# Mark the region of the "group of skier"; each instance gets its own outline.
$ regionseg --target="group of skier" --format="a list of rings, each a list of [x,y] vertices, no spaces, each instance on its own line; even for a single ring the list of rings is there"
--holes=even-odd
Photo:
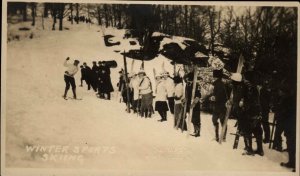
[[[167,111],[174,115],[174,127],[183,130],[187,130],[187,116],[191,115],[191,122],[193,125],[194,132],[192,136],[199,137],[201,129],[201,118],[200,116],[201,104],[207,96],[213,105],[212,121],[215,131],[215,140],[219,142],[220,140],[226,141],[227,126],[221,140],[220,137],[220,127],[226,126],[224,123],[226,112],[231,104],[231,109],[230,118],[237,119],[237,135],[243,137],[245,146],[243,155],[256,155],[264,156],[263,143],[273,143],[272,149],[282,152],[282,142],[281,133],[285,133],[289,158],[288,163],[281,163],[281,165],[290,168],[295,168],[296,122],[296,90],[287,83],[282,83],[278,86],[271,88],[271,84],[270,79],[264,78],[258,72],[250,71],[240,73],[241,81],[231,80],[229,84],[224,81],[224,75],[222,70],[214,70],[213,73],[214,80],[213,84],[214,88],[211,94],[202,97],[200,83],[203,79],[198,77],[196,82],[194,81],[194,71],[191,66],[183,77],[176,75],[172,78],[167,71],[155,76],[155,87],[153,87],[149,78],[143,70],[139,71],[138,74],[133,73],[128,75],[128,87],[129,97],[127,94],[124,72],[120,71],[119,89],[122,93],[125,104],[128,98],[134,113],[138,113],[142,117],[149,117],[156,110],[162,119],[158,120],[162,122],[167,120]],[[270,125],[275,125],[269,122],[269,114],[272,110],[275,115],[276,127],[274,140],[272,140],[273,136],[270,132]],[[256,150],[253,150],[252,142],[254,136],[256,143]],[[197,84],[194,89],[193,84]],[[155,104],[155,108],[151,107]],[[232,91],[232,97],[230,96]]]
[[[281,166],[295,169],[296,141],[296,86],[288,82],[281,82],[280,84],[269,82],[277,79],[262,79],[261,75],[253,71],[246,71],[239,74],[241,78],[239,81],[232,79],[229,84],[224,82],[224,75],[222,70],[213,70],[213,76],[215,79],[213,83],[214,88],[211,94],[206,95],[213,104],[212,123],[215,129],[215,141],[226,141],[226,129],[220,139],[219,124],[227,129],[225,119],[228,109],[232,109],[230,115],[237,120],[237,135],[243,136],[245,145],[245,155],[264,155],[263,144],[273,142],[273,149],[280,151],[284,151],[282,148],[282,132],[286,137],[286,143],[289,159],[287,163],[281,163]],[[141,70],[137,73],[126,74],[123,70],[119,72],[120,74],[118,85],[118,90],[121,94],[125,103],[130,106],[134,113],[146,118],[150,118],[156,110],[161,117],[160,122],[167,121],[167,111],[174,115],[174,128],[179,128],[183,131],[188,129],[187,118],[190,114],[194,132],[191,136],[200,137],[201,125],[201,119],[200,115],[201,105],[206,97],[202,96],[200,82],[203,81],[195,72],[194,68],[189,66],[184,76],[176,75],[172,78],[169,73],[165,71],[155,76],[155,84],[154,86],[144,70]],[[103,62],[99,61],[98,65],[94,61],[92,69],[85,63],[81,67],[82,76],[81,81],[85,80],[88,86],[88,90],[92,87],[95,92],[98,90],[100,98],[110,99],[110,94],[113,90],[110,77],[110,68]],[[79,61],[75,60],[73,64],[68,64],[69,56],[63,64],[68,68],[64,75],[66,85],[63,97],[66,98],[71,85],[73,93],[73,98],[76,99],[76,88],[74,76],[78,70]],[[271,109],[274,113],[275,122],[276,126],[274,141],[273,136],[270,132],[269,113]],[[252,134],[256,140],[256,150],[254,151],[252,145]],[[198,77],[194,80],[195,75]]]
[[[83,85],[82,86],[83,81],[85,81],[89,90],[92,88],[95,92],[99,92],[97,94],[99,98],[109,100],[111,99],[111,94],[114,90],[111,81],[110,73],[110,68],[106,63],[106,61],[99,61],[97,66],[97,61],[93,61],[92,63],[93,65],[91,69],[85,62],[84,64],[80,66],[81,70],[81,88]]]
[[[110,68],[106,63],[105,61],[99,61],[97,66],[96,61],[93,61],[93,65],[91,69],[85,62],[80,66],[81,72],[81,76],[80,87],[84,86],[83,85],[83,81],[85,81],[87,85],[87,89],[89,90],[93,89],[93,90],[98,93],[96,94],[99,98],[103,99],[110,100],[111,96],[111,92],[115,91],[114,90],[111,82],[110,73]],[[69,57],[64,61],[64,65],[68,69],[65,71],[64,78],[66,84],[65,91],[63,97],[63,98],[67,99],[67,94],[70,87],[71,85],[73,94],[73,99],[77,99],[76,90],[76,86],[74,76],[78,71],[79,70],[78,66],[80,62],[79,60],[74,60],[73,64],[68,63]]]

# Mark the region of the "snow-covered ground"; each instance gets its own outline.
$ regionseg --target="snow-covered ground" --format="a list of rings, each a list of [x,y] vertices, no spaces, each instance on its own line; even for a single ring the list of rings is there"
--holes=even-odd
[[[73,25],[70,30],[60,31],[41,30],[37,31],[39,38],[27,39],[9,42],[7,53],[6,118],[6,128],[5,163],[7,168],[78,168],[104,170],[147,171],[153,170],[158,171],[228,171],[275,172],[286,173],[291,171],[280,166],[279,162],[287,162],[287,153],[281,153],[268,149],[268,145],[264,145],[265,156],[242,156],[244,146],[242,138],[237,150],[232,149],[234,136],[229,134],[235,132],[235,120],[229,120],[229,130],[226,142],[221,145],[214,141],[214,132],[210,114],[201,113],[202,122],[200,138],[189,137],[180,131],[173,128],[173,118],[169,113],[167,122],[163,123],[158,122],[159,117],[157,113],[150,119],[140,118],[133,114],[126,113],[124,104],[118,101],[117,93],[114,93],[111,101],[96,99],[95,92],[86,90],[86,86],[77,88],[78,97],[83,97],[82,101],[64,100],[62,96],[65,84],[63,78],[64,69],[63,64],[66,57],[86,62],[90,65],[92,61],[107,60],[115,59],[118,63],[118,68],[112,69],[112,80],[114,87],[118,80],[118,72],[123,66],[123,57],[118,53],[113,52],[114,48],[107,48],[104,44],[101,28],[95,25],[89,26],[85,24]],[[145,63],[146,72],[153,75],[152,68],[160,69],[163,61],[167,69],[172,68],[166,59],[159,58]],[[29,147],[42,146],[49,150],[52,146],[52,151],[31,151]],[[115,29],[105,29],[106,34],[119,32]],[[141,62],[136,61],[133,70],[138,71]],[[79,86],[80,72],[76,76],[76,84]],[[131,59],[128,59],[128,69],[131,70]]]

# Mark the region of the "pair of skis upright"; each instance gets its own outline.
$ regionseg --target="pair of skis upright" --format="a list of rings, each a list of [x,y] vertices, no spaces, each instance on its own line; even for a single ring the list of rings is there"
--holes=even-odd
[[[192,105],[193,102],[195,97],[196,86],[198,73],[198,66],[196,65],[194,65],[194,72],[192,92],[191,100],[187,100],[187,97],[188,93],[186,89],[185,90],[185,101],[184,106],[180,113],[181,115],[180,119],[178,119],[176,124],[175,125],[177,130],[179,128],[180,122],[182,122],[182,126],[181,128],[183,133],[184,127],[184,122],[186,121],[187,127],[187,137],[191,136],[190,135],[190,131],[191,127],[190,128],[191,119],[193,115],[193,109],[194,107]],[[190,110],[189,108],[189,113],[187,113],[187,107],[188,101],[191,101]],[[187,119],[187,122],[186,120]]]

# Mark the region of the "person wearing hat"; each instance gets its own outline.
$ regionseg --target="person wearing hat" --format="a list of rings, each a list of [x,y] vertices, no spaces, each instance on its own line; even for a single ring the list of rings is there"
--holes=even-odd
[[[265,143],[269,143],[270,141],[270,133],[269,116],[270,108],[271,94],[271,90],[269,86],[269,81],[268,80],[264,80],[262,86],[259,87],[260,101],[261,108],[262,112],[262,124],[263,128],[264,136],[263,142]]]
[[[279,93],[282,98],[280,105],[280,109],[282,118],[284,119],[283,122],[284,133],[286,137],[286,141],[288,157],[288,161],[286,162],[281,162],[280,164],[281,166],[293,169],[293,172],[295,172],[296,162],[296,136],[297,132],[296,130],[296,126],[297,118],[296,120],[297,104],[297,84],[293,81],[289,80],[289,81],[285,80],[281,86],[279,88]]]
[[[225,105],[227,101],[229,98],[229,92],[226,87],[222,80],[223,72],[222,70],[213,70],[213,77],[217,79],[213,82],[213,85],[214,87],[212,96],[210,98],[214,105],[213,112],[212,120],[215,130],[215,140],[217,141],[221,140],[225,141],[226,139],[226,135],[227,129],[226,127],[225,133],[223,139],[219,139],[219,122],[217,121],[220,121],[222,126],[223,126],[225,118],[226,113],[226,109],[227,110]]]
[[[75,59],[73,64],[68,63],[68,62],[70,58],[68,57],[67,57],[63,65],[68,68],[67,69],[65,72],[64,76],[64,80],[66,84],[65,91],[63,97],[64,98],[66,99],[68,90],[69,90],[70,86],[72,87],[73,97],[75,99],[77,98],[76,93],[76,86],[74,76],[78,71],[78,64],[80,63],[77,59],[76,61]]]
[[[175,90],[174,91],[174,127],[178,127],[183,131],[187,130],[187,127],[184,119],[185,117],[185,114],[183,114],[184,105],[183,103],[185,98],[185,94],[184,89],[182,78],[178,75],[174,77]],[[183,115],[184,117],[182,117]]]
[[[167,95],[168,103],[170,110],[171,114],[174,114],[174,89],[175,87],[173,79],[170,77],[169,72],[164,72],[163,75],[163,79],[165,80],[165,84],[167,89]]]
[[[155,110],[156,112],[157,110],[161,117],[160,122],[167,121],[167,112],[169,109],[168,110],[167,97],[167,89],[165,83],[166,82],[162,80],[162,75],[157,75],[156,77],[155,75],[156,83],[156,94],[155,101],[156,99],[155,106]]]
[[[91,71],[91,78],[90,82],[91,80],[91,85],[94,91],[97,92],[98,84],[98,71],[99,69],[95,60],[94,62],[93,60],[92,65],[93,65]]]
[[[106,93],[106,99],[109,100],[110,100],[111,94],[114,90],[111,82],[110,73],[110,69],[105,63],[105,61],[100,62],[101,66],[100,64],[99,73],[100,89],[101,92],[100,97],[105,98],[104,96]]]
[[[244,150],[248,149],[249,145],[248,144],[247,138],[245,138],[244,134],[248,124],[246,122],[244,111],[242,107],[243,100],[245,92],[245,85],[242,80],[241,78],[236,79],[233,77],[231,77],[232,81],[232,91],[233,95],[232,102],[232,113],[231,111],[232,116],[236,118],[237,120],[237,135],[239,135],[243,136],[245,146]],[[237,77],[242,77],[241,75]]]
[[[102,61],[98,61],[98,65],[97,78],[98,92],[99,98],[104,98],[104,92],[103,88],[104,90],[103,86],[104,88],[104,83],[102,79],[103,76],[102,71],[104,68],[102,65]]]
[[[83,87],[83,80],[87,81],[86,80],[86,75],[83,65],[80,65],[81,73],[81,82],[80,87]]]
[[[251,155],[257,154],[263,157],[264,153],[263,148],[262,133],[263,133],[261,125],[261,110],[259,97],[259,93],[257,87],[257,76],[255,72],[253,71],[248,71],[246,72],[245,72],[243,77],[243,81],[245,84],[246,89],[245,87],[244,97],[241,103],[241,107],[243,108],[245,117],[244,119],[246,124],[245,127],[246,127],[244,135],[245,139],[247,142],[247,146],[246,153],[244,154]],[[253,152],[252,143],[252,133],[256,139],[257,146],[257,150]]]
[[[194,130],[194,134],[191,136],[200,137],[201,123],[200,115],[201,111],[200,112],[201,108],[200,102],[201,98],[201,92],[200,85],[197,83],[196,82],[195,96],[193,100],[192,99],[193,85],[194,73],[193,71],[185,75],[186,86],[185,90],[187,95],[186,98],[185,102],[187,103],[187,113],[190,113],[190,107],[192,107],[193,111],[193,113],[191,119],[192,124],[193,122]]]
[[[138,111],[140,107],[138,107],[140,103],[138,102],[140,102],[139,89],[138,89],[140,81],[139,78],[135,72],[131,73],[131,76],[129,86],[132,90],[133,95],[132,95],[133,97],[132,106],[134,113],[138,113]]]
[[[138,86],[139,92],[139,93],[141,96],[141,105],[140,109],[141,117],[146,117],[144,118],[151,117],[153,109],[153,104],[152,106],[153,100],[152,89],[152,85],[150,80],[148,76],[147,78],[145,71],[144,70],[140,70],[138,73],[138,75],[140,79],[139,88]]]
[[[85,71],[86,77],[86,82],[88,86],[88,90],[90,90],[91,84],[91,77],[92,71],[90,67],[85,63],[87,62],[84,62],[83,65]]]

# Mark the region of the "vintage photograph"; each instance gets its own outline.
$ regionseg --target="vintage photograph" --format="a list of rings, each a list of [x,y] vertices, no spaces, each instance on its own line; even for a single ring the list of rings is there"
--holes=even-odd
[[[298,41],[299,3],[272,2],[258,3],[220,3],[177,1],[58,1],[4,0],[2,5],[1,104],[1,175],[154,175],[229,175],[299,175],[299,121],[297,117]]]

